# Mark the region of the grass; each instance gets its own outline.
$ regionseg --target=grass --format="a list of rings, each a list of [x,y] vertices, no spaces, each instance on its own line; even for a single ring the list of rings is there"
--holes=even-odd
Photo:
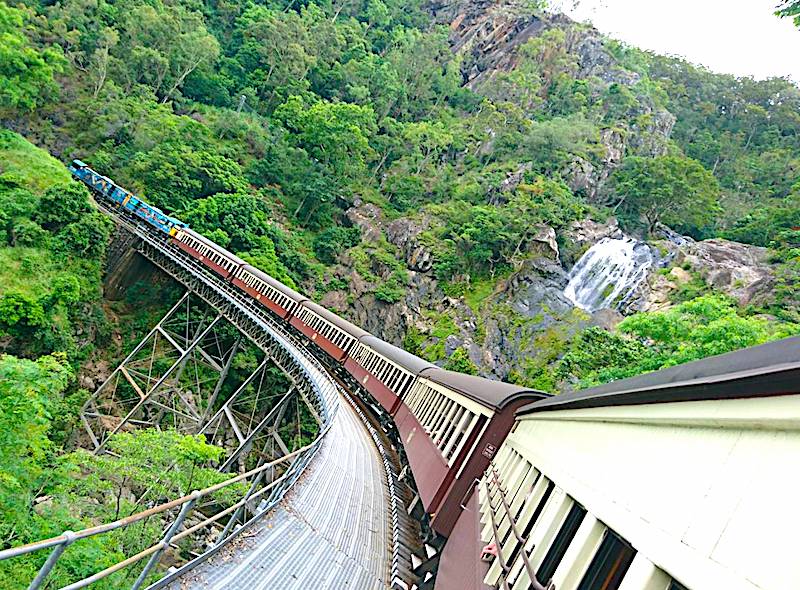
[[[0,130],[0,174],[10,173],[23,179],[25,187],[33,192],[40,193],[52,185],[68,182],[72,176],[63,164],[43,150],[39,149],[19,135],[8,130]]]
[[[51,291],[54,279],[60,275],[69,274],[78,278],[81,291],[81,299],[87,301],[99,297],[101,274],[98,262],[76,259],[65,260],[61,255],[45,249],[29,247],[0,247],[0,296],[7,292],[16,291],[37,298],[47,294]]]
[[[36,298],[49,294],[55,277],[67,273],[71,274],[79,279],[83,301],[99,297],[100,272],[98,263],[74,258],[65,260],[63,256],[45,247],[11,247],[2,245],[0,249],[0,295],[15,290]],[[0,174],[11,174],[33,193],[39,194],[52,185],[70,182],[70,172],[57,160],[19,135],[8,130],[0,129]]]
[[[61,272],[61,266],[58,261],[53,259],[52,254],[48,251],[37,248],[17,247],[2,247],[0,251],[0,296],[9,291],[17,291],[36,298],[49,292],[52,281],[55,275]]]

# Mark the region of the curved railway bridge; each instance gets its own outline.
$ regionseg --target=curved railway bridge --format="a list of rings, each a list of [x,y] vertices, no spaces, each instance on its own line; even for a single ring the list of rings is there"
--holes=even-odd
[[[135,555],[64,588],[72,590],[103,581],[130,588],[375,588],[548,590],[784,590],[800,587],[795,531],[800,530],[800,511],[795,502],[800,476],[794,466],[800,453],[800,339],[792,338],[575,393],[553,397],[516,386],[446,371],[372,336],[263,273],[76,161],[72,172],[94,191],[99,206],[117,221],[121,237],[109,257],[112,263],[138,252],[187,288],[187,292],[89,399],[82,413],[85,444],[96,453],[107,452],[111,435],[134,427],[173,427],[202,434],[229,450],[219,469],[230,476],[219,484],[112,522],[0,552],[0,560],[34,553],[42,566],[29,588],[45,587],[62,554],[85,538],[143,524],[155,516],[165,524],[159,536]],[[265,359],[232,391],[224,385],[237,350],[249,345],[262,350]],[[288,391],[274,391],[266,377],[270,366],[279,368],[291,382]]]

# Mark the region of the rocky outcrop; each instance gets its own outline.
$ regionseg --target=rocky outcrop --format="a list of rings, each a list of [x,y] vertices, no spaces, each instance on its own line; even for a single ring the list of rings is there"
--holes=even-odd
[[[387,238],[390,243],[398,247],[405,257],[406,264],[409,269],[421,272],[426,272],[430,270],[433,264],[433,256],[429,249],[419,240],[419,235],[430,227],[430,218],[424,217],[419,221],[406,218],[400,218],[388,224],[385,229]]]
[[[769,300],[775,280],[774,272],[768,260],[768,249],[722,239],[713,239],[698,241],[676,234],[667,228],[662,227],[659,232],[662,236],[669,235],[670,239],[655,241],[655,248],[661,251],[659,264],[655,265],[637,294],[634,311],[656,311],[668,308],[671,304],[671,297],[681,286],[699,277],[716,292],[730,296],[741,305],[762,304]],[[656,271],[672,266],[666,274]]]
[[[676,259],[676,263],[688,265],[702,277],[707,284],[737,300],[740,305],[762,302],[769,297],[775,278],[768,261],[768,249],[722,239],[711,239],[690,243],[682,248]]]
[[[355,226],[360,228],[362,239],[369,242],[376,242],[381,239],[382,232],[381,227],[383,214],[380,208],[371,203],[364,203],[360,199],[356,199],[354,206],[347,210],[346,215],[349,221]]]

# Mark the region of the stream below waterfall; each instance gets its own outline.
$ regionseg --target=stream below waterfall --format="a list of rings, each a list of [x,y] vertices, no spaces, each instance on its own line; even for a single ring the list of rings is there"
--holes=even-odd
[[[568,283],[563,294],[576,306],[587,311],[592,312],[605,308],[621,309],[643,280],[654,263],[654,257],[650,247],[646,244],[628,237],[618,239],[605,238],[593,245],[578,261],[568,274]]]

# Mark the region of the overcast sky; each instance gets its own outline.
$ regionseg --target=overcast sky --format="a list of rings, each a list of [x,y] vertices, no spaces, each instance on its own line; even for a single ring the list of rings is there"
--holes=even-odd
[[[789,19],[780,19],[773,14],[777,0],[577,0],[551,0],[552,6],[580,21],[589,20],[601,31],[615,38],[644,49],[652,50],[658,53],[681,56],[691,62],[704,65],[712,71],[762,79],[773,76],[787,76],[800,83],[800,32]]]

